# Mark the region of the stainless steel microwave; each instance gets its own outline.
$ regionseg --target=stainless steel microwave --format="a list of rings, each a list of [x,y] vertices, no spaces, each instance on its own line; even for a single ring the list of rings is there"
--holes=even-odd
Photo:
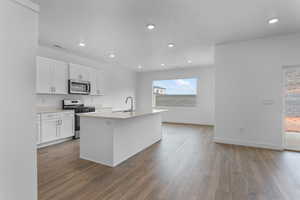
[[[82,94],[86,95],[90,94],[91,86],[90,82],[88,81],[69,80],[68,89],[69,87],[69,94]]]

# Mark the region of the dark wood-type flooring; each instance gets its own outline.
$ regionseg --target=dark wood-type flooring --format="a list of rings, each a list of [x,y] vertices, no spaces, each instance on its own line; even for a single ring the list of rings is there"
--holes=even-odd
[[[88,161],[79,159],[79,141],[72,141],[38,150],[38,172],[39,200],[161,200],[300,200],[300,153],[292,152],[283,152],[228,145],[216,144],[212,141],[213,127],[202,126],[163,124],[163,140],[153,145],[115,168],[108,167]]]

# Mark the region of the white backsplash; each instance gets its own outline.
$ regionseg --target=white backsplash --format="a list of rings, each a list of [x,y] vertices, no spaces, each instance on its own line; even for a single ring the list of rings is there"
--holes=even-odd
[[[91,106],[100,107],[104,106],[107,107],[111,107],[112,105],[105,101],[107,99],[103,96],[94,96],[74,95],[48,95],[38,94],[40,95],[36,95],[36,99],[37,103],[36,103],[38,107],[46,107],[61,108],[62,106],[62,100],[67,99],[78,99],[82,101],[86,106]]]

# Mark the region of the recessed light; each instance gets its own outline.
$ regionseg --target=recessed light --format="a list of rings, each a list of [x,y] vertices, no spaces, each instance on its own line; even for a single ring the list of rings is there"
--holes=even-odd
[[[83,42],[80,42],[78,45],[81,47],[85,47],[87,45]]]
[[[193,62],[190,60],[186,61],[190,64]]]
[[[279,19],[277,18],[271,18],[273,19],[269,19],[268,22],[270,24],[274,24],[279,22]]]
[[[155,29],[155,25],[153,24],[148,24],[147,27],[147,29],[151,30]]]
[[[115,58],[116,55],[114,53],[110,53],[109,56],[111,58]]]
[[[142,69],[142,66],[140,65],[139,64],[138,69]]]
[[[166,65],[162,63],[161,66],[164,67]]]
[[[169,42],[168,47],[171,48],[175,47],[175,44],[174,43],[170,43]]]

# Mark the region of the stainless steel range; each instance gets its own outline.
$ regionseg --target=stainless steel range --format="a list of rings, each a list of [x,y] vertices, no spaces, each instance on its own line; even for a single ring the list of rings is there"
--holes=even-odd
[[[90,107],[84,106],[80,100],[63,100],[63,109],[66,110],[74,110],[75,114],[75,134],[74,139],[79,139],[80,137],[80,117],[76,114],[79,113],[84,113],[91,112],[95,112],[95,107]]]

